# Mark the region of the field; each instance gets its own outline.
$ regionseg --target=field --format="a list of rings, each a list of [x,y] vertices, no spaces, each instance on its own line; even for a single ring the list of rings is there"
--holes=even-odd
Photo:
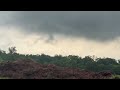
[[[17,60],[15,61],[10,61],[4,62],[0,64],[0,77],[1,77],[0,79],[110,79],[112,77],[114,78],[111,73],[106,71],[107,72],[100,72],[96,73],[91,71],[83,70],[77,68],[73,68],[61,67],[51,64],[46,65],[42,64],[39,63],[33,60]]]

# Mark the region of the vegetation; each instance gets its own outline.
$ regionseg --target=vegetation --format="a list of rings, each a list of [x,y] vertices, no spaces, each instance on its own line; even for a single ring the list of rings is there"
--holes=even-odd
[[[111,75],[113,76],[109,79],[120,79],[120,75]]]
[[[42,64],[52,64],[63,67],[67,67],[78,68],[85,70],[87,70],[95,72],[106,71],[110,71],[114,74],[116,75],[120,75],[120,60],[118,60],[110,58],[98,58],[94,59],[94,58],[90,56],[86,56],[83,58],[79,56],[72,55],[66,56],[58,55],[52,56],[54,57],[47,55],[43,54],[39,55],[40,54],[36,55],[28,54],[26,55],[17,53],[16,47],[11,47],[8,49],[9,51],[8,53],[4,52],[6,51],[0,50],[0,63],[2,62],[13,61],[23,59],[31,59],[36,61]]]
[[[5,77],[0,77],[0,79],[9,79],[11,78]]]
[[[107,79],[111,78],[112,75],[111,72],[95,72],[84,70],[83,70],[76,68],[71,68],[65,67],[67,68],[57,66],[52,64],[46,64],[48,65],[41,64],[33,60],[27,59],[23,60],[18,60],[14,61],[4,62],[0,64],[0,75],[2,78],[0,79],[3,79],[3,77],[10,77],[7,79]]]

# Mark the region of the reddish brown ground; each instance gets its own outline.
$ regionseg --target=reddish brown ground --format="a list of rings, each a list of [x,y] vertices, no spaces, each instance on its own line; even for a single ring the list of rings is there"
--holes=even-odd
[[[53,65],[44,65],[31,60],[16,60],[18,61],[9,62],[1,63],[0,66],[0,77],[8,77],[14,79],[98,79],[107,78],[111,76],[111,73],[109,72],[103,72],[97,73],[89,71],[77,69],[69,68],[64,68]]]

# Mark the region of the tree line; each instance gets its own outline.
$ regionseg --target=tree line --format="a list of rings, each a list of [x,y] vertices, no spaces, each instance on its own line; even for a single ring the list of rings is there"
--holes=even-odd
[[[91,56],[86,56],[83,58],[79,56],[73,55],[65,56],[59,55],[51,56],[43,54],[38,55],[40,54],[34,55],[30,54],[24,55],[26,54],[21,54],[17,53],[16,47],[12,47],[8,48],[8,50],[10,52],[6,53],[4,50],[0,50],[0,62],[11,61],[22,59],[31,59],[43,64],[53,64],[64,67],[79,68],[84,70],[88,70],[96,72],[104,71],[108,70],[115,74],[116,74],[120,75],[120,60],[118,60],[111,58],[95,58]]]

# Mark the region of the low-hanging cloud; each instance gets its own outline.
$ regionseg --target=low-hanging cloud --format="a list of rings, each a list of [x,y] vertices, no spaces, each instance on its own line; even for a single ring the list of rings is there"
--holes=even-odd
[[[103,41],[107,41],[112,40],[116,38],[120,37],[120,12],[118,11],[16,11],[10,12],[0,12],[3,15],[0,15],[0,19],[3,21],[0,21],[0,25],[8,25],[18,27],[22,30],[30,34],[35,33],[39,35],[40,34],[46,34],[50,36],[51,37],[49,41],[53,40],[54,35],[63,35],[67,37],[74,37],[78,38],[81,37],[92,40]]]

